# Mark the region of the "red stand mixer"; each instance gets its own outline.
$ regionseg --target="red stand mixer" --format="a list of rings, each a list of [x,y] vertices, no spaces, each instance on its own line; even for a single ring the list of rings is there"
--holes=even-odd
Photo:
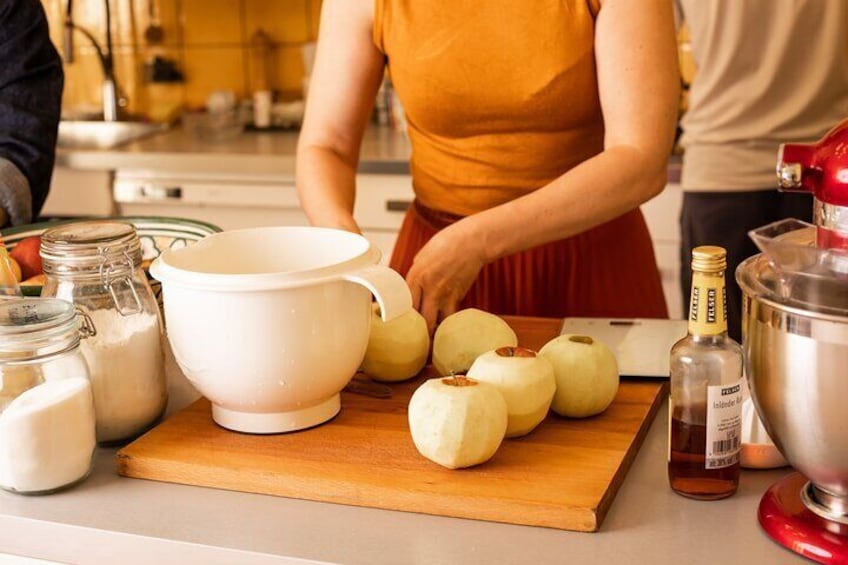
[[[759,523],[772,539],[803,556],[822,563],[848,564],[848,416],[844,413],[848,395],[848,119],[815,144],[784,144],[780,149],[777,171],[782,190],[811,192],[814,196],[814,225],[790,218],[753,230],[750,235],[763,253],[745,260],[735,273],[743,293],[743,343],[749,387],[757,410],[771,438],[796,471],[768,488],[759,506]]]
[[[814,222],[818,227],[817,246],[821,248],[837,248],[848,249],[848,120],[845,120],[830,131],[816,144],[782,144],[779,151],[777,172],[781,190],[799,192],[808,192],[814,194]]]

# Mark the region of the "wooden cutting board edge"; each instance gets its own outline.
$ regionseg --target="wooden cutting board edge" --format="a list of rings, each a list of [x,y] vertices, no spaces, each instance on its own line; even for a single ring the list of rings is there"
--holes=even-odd
[[[631,467],[641,447],[665,397],[668,393],[668,381],[663,381],[646,415],[643,423],[640,427],[611,481],[611,485],[605,493],[595,511],[597,526],[593,531],[597,531],[604,519],[619,489]]]
[[[229,473],[223,475],[217,469],[215,478],[206,478],[205,469],[198,469],[196,465],[157,460],[147,456],[143,460],[133,460],[130,453],[122,452],[115,457],[119,475],[130,478],[185,485],[256,494],[269,495],[308,501],[335,504],[342,504],[359,507],[473,520],[482,520],[513,525],[538,526],[561,530],[588,532],[596,532],[604,516],[595,509],[576,507],[571,508],[569,513],[563,513],[560,506],[540,506],[536,508],[538,519],[521,523],[504,519],[494,509],[490,515],[483,515],[478,507],[473,511],[464,512],[462,503],[455,498],[437,505],[431,497],[426,504],[410,506],[403,509],[394,509],[368,502],[351,499],[344,500],[337,492],[331,497],[311,496],[307,497],[294,495],[289,488],[279,489],[272,482],[273,477],[267,477],[268,480],[246,484],[243,477],[228,477]],[[155,468],[162,464],[166,465],[169,473],[182,476],[193,476],[190,484],[183,480],[174,480],[164,477]],[[149,475],[157,475],[161,478],[149,479]]]

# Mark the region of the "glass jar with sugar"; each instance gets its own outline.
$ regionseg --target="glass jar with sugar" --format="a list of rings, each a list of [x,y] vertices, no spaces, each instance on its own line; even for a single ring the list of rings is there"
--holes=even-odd
[[[82,315],[83,323],[71,303],[55,299],[20,299],[0,300],[0,487],[10,491],[29,494],[46,494],[77,483],[89,474],[95,446],[95,420],[93,398],[86,362],[80,351],[80,339],[92,335],[92,325]]]
[[[46,279],[41,295],[61,298],[72,302],[90,317],[97,333],[80,347],[89,367],[95,405],[97,441],[101,444],[117,444],[133,439],[154,425],[164,412],[167,401],[167,393],[162,342],[162,326],[158,306],[141,265],[141,246],[135,229],[131,224],[118,221],[101,220],[70,223],[50,229],[42,235],[41,255]]]

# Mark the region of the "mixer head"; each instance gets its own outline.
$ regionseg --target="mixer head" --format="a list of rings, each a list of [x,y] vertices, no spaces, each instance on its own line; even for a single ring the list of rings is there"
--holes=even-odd
[[[780,146],[777,169],[779,184],[781,190],[812,193],[814,197],[814,221],[817,227],[817,246],[825,248],[837,248],[848,249],[848,118],[832,129],[820,140],[813,144],[786,143]]]

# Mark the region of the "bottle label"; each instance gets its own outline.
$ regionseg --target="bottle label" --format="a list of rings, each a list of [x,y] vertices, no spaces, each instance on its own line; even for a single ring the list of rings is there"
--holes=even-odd
[[[689,333],[693,335],[707,336],[719,334],[727,330],[726,303],[726,290],[723,272],[717,273],[706,273],[694,272],[693,277],[689,316]]]
[[[707,387],[706,447],[705,465],[706,469],[717,469],[733,465],[738,462],[741,448],[741,416],[743,400],[743,382],[740,378],[736,383],[711,386]]]

